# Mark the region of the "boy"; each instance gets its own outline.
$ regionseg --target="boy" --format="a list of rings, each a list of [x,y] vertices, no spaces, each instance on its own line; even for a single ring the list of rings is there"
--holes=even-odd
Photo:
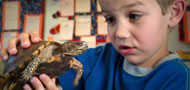
[[[84,65],[84,72],[82,78],[79,82],[78,87],[73,87],[72,84],[75,72],[72,70],[60,76],[59,80],[64,90],[75,89],[86,90],[109,90],[113,89],[122,90],[184,90],[190,90],[190,71],[183,63],[181,58],[175,53],[170,53],[167,46],[168,38],[171,28],[178,24],[178,23],[182,17],[185,10],[185,0],[99,0],[102,8],[102,12],[105,17],[108,24],[108,33],[111,43],[92,49],[87,50],[86,52],[79,56],[75,57],[77,59]],[[17,38],[12,38],[9,42],[8,50],[11,55],[16,53],[16,44],[19,40],[25,49],[30,46],[30,42],[29,37],[31,37],[31,41],[37,43],[39,39],[36,32],[34,32],[29,34],[23,33]],[[32,85],[37,89],[43,89],[42,82],[49,90],[55,90],[56,88],[54,81],[50,79],[47,75],[42,74],[39,78],[33,77],[31,80]],[[7,57],[7,50],[3,49],[1,52],[1,56]],[[30,86],[26,84],[23,89],[31,90]]]

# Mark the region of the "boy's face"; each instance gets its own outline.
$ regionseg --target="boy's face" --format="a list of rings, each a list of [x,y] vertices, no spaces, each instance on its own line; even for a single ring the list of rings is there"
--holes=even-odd
[[[168,28],[169,18],[169,14],[163,15],[162,14],[161,9],[157,2],[154,0],[99,0],[102,10],[102,12],[108,24],[108,34],[112,43],[118,52],[119,52],[131,63],[138,66],[145,67],[151,67],[160,59],[169,54],[167,48],[167,40],[169,31]]]

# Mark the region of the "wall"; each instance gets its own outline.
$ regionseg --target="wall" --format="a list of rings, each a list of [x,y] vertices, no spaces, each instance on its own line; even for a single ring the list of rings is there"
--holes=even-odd
[[[184,42],[180,42],[179,39],[179,34],[178,25],[177,27],[173,29],[169,37],[169,39],[168,46],[170,51],[175,52],[176,50],[189,51],[190,51],[190,44],[185,44]]]

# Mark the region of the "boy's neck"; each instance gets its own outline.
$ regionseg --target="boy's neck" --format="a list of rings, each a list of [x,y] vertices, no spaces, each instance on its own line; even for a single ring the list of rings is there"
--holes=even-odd
[[[151,58],[148,60],[147,60],[143,63],[139,65],[135,65],[138,67],[151,68],[153,68],[156,64],[156,63],[160,62],[158,61],[165,57],[170,55],[169,51],[168,50],[167,44],[166,42],[163,46],[163,47],[160,48],[159,51],[156,52],[152,57],[153,58]]]

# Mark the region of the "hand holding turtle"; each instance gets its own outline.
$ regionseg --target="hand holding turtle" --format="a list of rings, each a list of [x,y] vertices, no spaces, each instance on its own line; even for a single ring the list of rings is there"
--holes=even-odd
[[[7,60],[8,58],[8,51],[9,53],[9,54],[14,55],[18,52],[17,51],[16,47],[17,43],[19,43],[20,42],[22,47],[24,48],[28,48],[30,46],[31,42],[33,43],[37,43],[41,40],[39,36],[39,33],[36,31],[32,31],[28,33],[21,33],[18,37],[14,38],[11,38],[8,42],[8,48],[2,48],[0,52],[0,56],[4,59],[2,60]]]
[[[39,76],[39,80],[37,77],[33,77],[30,81],[33,86],[35,89],[36,90],[44,90],[44,87],[41,82],[44,82],[42,83],[46,86],[47,90],[58,90],[58,88],[56,86],[55,82],[55,78],[50,79],[46,74],[42,74]],[[23,88],[25,90],[31,90],[33,89],[29,86],[31,85],[25,84]]]

